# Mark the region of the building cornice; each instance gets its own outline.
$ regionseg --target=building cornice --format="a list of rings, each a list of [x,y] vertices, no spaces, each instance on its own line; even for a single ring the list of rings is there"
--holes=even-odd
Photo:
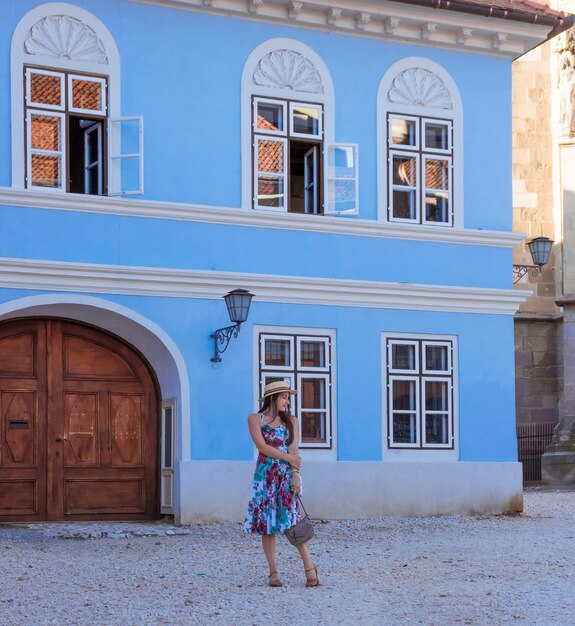
[[[164,268],[138,267],[8,258],[0,258],[0,287],[5,288],[124,295],[187,298],[214,299],[235,288],[248,288],[254,293],[256,301],[280,303],[352,307],[509,315],[515,314],[519,307],[532,292],[524,290],[478,288],[336,279],[294,276]]]
[[[402,225],[363,219],[282,213],[170,202],[58,193],[46,193],[8,188],[0,188],[0,205],[56,210],[76,211],[133,217],[188,221],[226,225],[326,233],[356,236],[496,247],[511,248],[521,242],[526,237],[523,233],[437,227],[417,225]]]
[[[472,14],[465,12],[432,8],[401,2],[358,0],[314,0],[310,2],[297,2],[285,0],[130,0],[134,2],[227,15],[262,21],[287,24],[319,30],[387,40],[415,43],[426,46],[453,48],[494,55],[515,58],[546,40],[560,20],[544,25]]]

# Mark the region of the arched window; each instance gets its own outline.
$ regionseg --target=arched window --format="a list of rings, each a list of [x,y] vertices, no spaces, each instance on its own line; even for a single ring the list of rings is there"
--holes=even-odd
[[[245,65],[242,78],[242,207],[262,210],[308,214],[348,214],[357,212],[357,145],[334,144],[334,101],[332,81],[326,66],[318,55],[305,45],[290,39],[273,39],[259,46],[250,55]]]
[[[90,13],[71,4],[54,2],[38,6],[23,17],[14,31],[11,50],[12,98],[12,183],[14,187],[50,191],[97,195],[121,195],[143,192],[143,121],[141,117],[120,118],[120,65],[118,51],[111,35],[102,23]]]
[[[378,154],[379,216],[382,221],[406,224],[420,224],[442,227],[463,227],[463,170],[462,108],[459,92],[453,80],[442,67],[424,58],[407,58],[393,65],[382,78],[378,93]]]

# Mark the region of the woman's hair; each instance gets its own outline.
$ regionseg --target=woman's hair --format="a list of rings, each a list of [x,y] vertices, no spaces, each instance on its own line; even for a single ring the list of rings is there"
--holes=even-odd
[[[290,416],[289,409],[283,412],[277,412],[277,399],[278,393],[264,398],[259,410],[260,413],[265,413],[271,406],[273,415],[278,414],[282,423],[285,425],[288,433],[288,438],[287,442],[288,446],[292,443],[294,438],[293,425]]]

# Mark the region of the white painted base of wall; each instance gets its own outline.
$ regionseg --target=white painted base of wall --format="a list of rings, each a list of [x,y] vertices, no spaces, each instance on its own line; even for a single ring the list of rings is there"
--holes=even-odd
[[[306,509],[312,518],[335,519],[366,518],[456,514],[461,515],[515,513],[522,511],[523,505],[521,464],[517,462],[444,462],[440,463],[374,462],[320,462],[306,461],[303,468],[303,486]],[[201,523],[219,521],[243,521],[250,493],[255,463],[251,461],[193,461],[180,464],[180,505],[177,521],[182,524]]]

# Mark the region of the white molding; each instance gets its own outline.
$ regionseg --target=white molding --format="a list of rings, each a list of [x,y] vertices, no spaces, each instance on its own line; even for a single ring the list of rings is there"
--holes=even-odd
[[[284,38],[274,38],[266,41],[256,47],[249,55],[244,65],[241,81],[241,152],[242,174],[242,209],[247,212],[253,210],[252,183],[252,161],[253,157],[252,136],[252,95],[268,98],[289,98],[322,104],[324,108],[323,113],[324,144],[334,143],[335,131],[335,109],[334,88],[330,73],[325,63],[315,51],[303,43],[294,39]],[[308,75],[318,76],[321,83],[321,91],[316,77],[314,81],[316,92],[299,91],[294,88],[257,85],[253,79],[262,61],[277,52],[283,58],[291,54],[291,59],[304,59]],[[301,85],[307,88],[308,82]],[[273,211],[264,211],[264,213],[273,213]]]
[[[463,107],[460,92],[453,78],[441,65],[423,57],[408,57],[398,61],[388,68],[381,80],[377,96],[377,159],[378,219],[383,222],[387,221],[387,193],[388,179],[387,156],[387,113],[391,111],[407,115],[412,114],[421,116],[449,118],[453,122],[453,164],[452,191],[453,229],[464,229],[464,196],[463,192],[464,182],[464,128]],[[444,87],[450,98],[450,106],[438,108],[432,101],[426,106],[391,103],[388,96],[394,85],[396,78],[410,70],[424,70],[428,79],[430,74],[435,77],[435,88]],[[439,225],[430,228],[447,229],[447,227]],[[446,97],[442,100],[445,104]]]
[[[219,0],[206,6],[202,0],[131,0],[132,2],[214,13],[266,22],[289,24],[316,30],[387,40],[451,49],[463,49],[503,57],[516,58],[546,40],[553,27],[516,21],[511,19],[492,18],[454,11],[442,10],[386,1],[376,2],[368,0],[316,0],[312,3],[298,3],[297,20],[294,20],[293,3],[286,0],[258,1]],[[500,41],[500,47],[494,47],[493,42],[497,37]],[[462,28],[466,32],[465,43],[461,41]]]
[[[257,301],[279,303],[355,307],[361,308],[400,309],[505,315],[514,315],[522,302],[533,293],[529,290],[496,289],[351,280],[198,270],[140,267],[4,258],[0,258],[0,286],[5,288],[134,295],[162,297],[218,299],[226,292],[236,288],[248,288],[254,293]]]
[[[23,65],[29,64],[37,66],[108,75],[109,80],[108,93],[109,102],[108,117],[119,117],[121,112],[120,97],[120,60],[119,53],[113,38],[103,23],[89,12],[77,6],[61,2],[50,2],[36,7],[24,15],[14,30],[11,46],[11,107],[12,159],[12,187],[19,189],[25,189],[25,170],[24,155],[25,151],[24,116]],[[52,53],[41,55],[38,49],[33,55],[27,52],[24,45],[32,28],[51,16],[68,17],[83,25],[87,32],[93,32],[106,54],[106,63],[101,62],[101,55],[81,56],[75,58],[57,57]]]
[[[269,211],[245,210],[235,208],[135,199],[121,199],[110,197],[63,193],[53,193],[5,188],[0,187],[0,205],[64,211],[74,211],[131,217],[161,219],[284,230],[327,233],[355,236],[371,237],[505,248],[512,248],[526,238],[524,233],[458,228],[440,228],[421,225],[404,225],[380,222],[374,220],[339,217],[273,213]]]

